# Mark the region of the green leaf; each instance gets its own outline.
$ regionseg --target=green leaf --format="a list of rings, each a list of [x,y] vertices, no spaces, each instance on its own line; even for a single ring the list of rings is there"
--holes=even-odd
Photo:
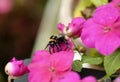
[[[120,67],[120,50],[118,51],[117,51],[111,55],[110,56],[106,56],[104,59],[104,67],[106,71],[107,75],[109,75],[109,76],[115,73]]]
[[[82,62],[79,60],[75,60],[72,65],[72,69],[75,71],[80,72],[82,68]]]
[[[83,55],[82,57],[82,61],[83,63],[87,63],[95,65],[98,65],[102,63],[103,61],[103,57],[96,57],[88,55]]]
[[[101,5],[107,4],[108,2],[108,0],[89,0],[97,7]]]

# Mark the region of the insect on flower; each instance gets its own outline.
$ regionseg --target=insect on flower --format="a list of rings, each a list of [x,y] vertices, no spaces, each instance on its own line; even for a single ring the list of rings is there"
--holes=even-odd
[[[69,44],[67,39],[66,39],[64,34],[60,34],[58,35],[54,35],[50,36],[49,41],[46,47],[45,46],[45,50],[48,46],[49,50],[50,54],[51,54],[57,51],[57,52],[62,51],[62,47],[64,43],[67,47],[68,48],[70,48]]]

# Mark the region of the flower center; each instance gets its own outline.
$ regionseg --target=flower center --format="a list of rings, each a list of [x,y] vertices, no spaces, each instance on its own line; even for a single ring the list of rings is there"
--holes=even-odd
[[[54,72],[55,70],[56,69],[52,66],[50,69],[51,72]]]
[[[111,29],[112,28],[106,27],[104,28],[104,32],[109,32]]]

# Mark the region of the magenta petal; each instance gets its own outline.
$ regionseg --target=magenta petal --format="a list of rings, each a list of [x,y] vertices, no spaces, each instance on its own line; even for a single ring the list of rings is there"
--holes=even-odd
[[[113,24],[118,18],[119,16],[119,12],[118,11],[114,6],[110,5],[104,5],[99,7],[98,7],[95,12],[93,16],[94,21],[98,23],[106,26],[107,25]],[[114,12],[114,13],[113,14],[113,12]]]
[[[94,37],[93,37],[88,34],[82,34],[81,37],[82,41],[84,45],[90,48],[94,48],[94,45],[95,41]]]
[[[105,55],[109,55],[113,53],[120,45],[120,38],[116,35],[113,33],[110,34],[109,32],[109,34],[98,36],[98,39],[96,41],[96,45],[95,43],[96,48],[101,54]]]
[[[119,11],[120,13],[120,9],[119,4],[120,4],[120,0],[113,0],[108,4],[115,6]]]
[[[120,3],[120,0],[112,0],[112,2]]]
[[[64,80],[63,78],[60,82],[80,82],[80,78],[78,74],[74,72],[70,72],[64,76]]]
[[[94,23],[92,19],[88,19],[84,25],[81,36],[82,41],[84,45],[90,48],[94,48],[95,46],[95,39],[97,36],[98,35],[101,33],[102,27],[102,26],[95,23]]]
[[[50,57],[50,55],[49,51],[45,50],[37,50],[39,51],[35,51],[34,56],[33,54],[32,62],[36,62],[41,61],[44,59],[48,60],[46,59]]]
[[[70,52],[65,51],[61,51],[61,52],[56,53],[52,55],[51,60],[52,64],[55,68],[57,73],[63,73],[70,70],[71,69],[72,61],[73,63],[73,58],[74,54],[73,51],[68,51]]]
[[[52,77],[52,74],[50,70],[49,72],[50,64],[48,59],[48,61],[46,60],[38,62],[33,62],[28,65],[29,71],[30,71],[28,80],[30,81],[28,82],[49,82]]]
[[[51,74],[48,72],[43,71],[39,70],[41,71],[38,70],[37,71],[33,71],[29,73],[28,80],[30,82],[50,82],[51,78]]]
[[[71,41],[69,37],[68,40],[69,41],[67,41],[69,45],[64,44],[66,43],[61,44],[61,47],[63,51],[70,51],[74,49],[74,45]]]
[[[115,25],[112,25],[112,29],[113,27],[112,32],[119,36],[120,39],[120,19],[113,24]]]
[[[78,74],[74,72],[69,72],[64,75],[53,80],[53,82],[80,82],[80,78]]]
[[[77,18],[73,18],[71,22],[68,26],[68,32],[70,32],[75,36],[80,36],[81,35],[81,31],[83,27],[83,25],[85,21],[85,19],[80,17],[75,17]]]
[[[85,77],[84,80],[83,78],[81,82],[97,82],[96,78],[92,76],[87,76],[89,77]]]
[[[28,69],[31,71],[35,70],[37,71],[40,70],[38,71],[43,70],[48,70],[46,69],[50,68],[50,59],[44,59],[44,60],[36,62],[32,62],[28,65]]]
[[[65,27],[65,25],[61,23],[60,22],[57,26],[59,30],[63,33],[64,33]]]

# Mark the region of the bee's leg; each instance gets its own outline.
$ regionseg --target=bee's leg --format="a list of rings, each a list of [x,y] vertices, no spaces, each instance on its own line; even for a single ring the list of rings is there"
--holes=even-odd
[[[60,44],[58,44],[59,48],[59,51],[62,51],[62,48]]]
[[[46,47],[44,48],[45,50],[48,46],[50,48],[48,49],[50,54],[52,54],[51,47],[49,43],[48,43]]]
[[[57,49],[58,52],[59,50],[59,48],[57,44],[55,44],[55,46]]]
[[[49,53],[52,54],[51,49],[51,47],[49,47]]]
[[[55,44],[56,43],[52,43],[51,45],[50,43],[51,50],[51,54],[54,53],[55,53],[55,48],[54,50]]]
[[[55,52],[55,50],[53,46],[52,51],[54,54]]]
[[[49,43],[48,43],[44,49],[46,49],[49,45]]]
[[[64,40],[64,42],[68,48],[71,48],[67,40]]]

